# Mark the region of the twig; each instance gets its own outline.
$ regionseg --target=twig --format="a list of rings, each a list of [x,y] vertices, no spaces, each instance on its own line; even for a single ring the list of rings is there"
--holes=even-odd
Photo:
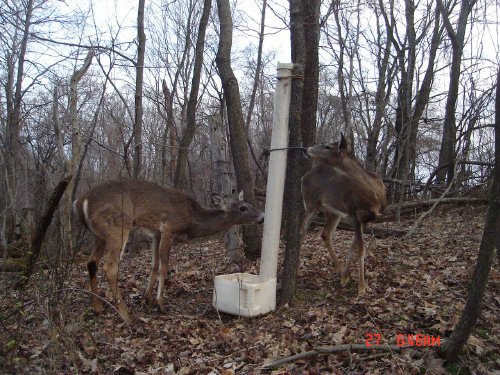
[[[120,313],[117,309],[111,302],[104,298],[96,294],[91,291],[79,288],[61,288],[63,289],[58,289],[42,295],[33,300],[23,303],[21,307],[16,308],[13,312],[5,316],[0,316],[0,322],[1,322],[20,312],[24,308],[38,301],[55,293],[68,292],[81,292],[89,294],[95,296],[109,306],[121,317]]]
[[[420,215],[417,219],[414,224],[407,233],[404,237],[406,238],[410,238],[421,226],[424,219],[433,212],[435,208],[445,197],[449,192],[454,183],[456,175],[456,166],[455,164],[455,169],[453,177],[445,191],[442,194],[431,207],[431,208]]]
[[[349,352],[354,351],[363,352],[367,351],[370,352],[378,350],[383,350],[393,352],[401,352],[401,350],[412,347],[410,346],[384,345],[379,345],[367,346],[363,344],[344,344],[342,345],[330,346],[326,346],[318,347],[310,351],[308,351],[291,356],[280,359],[270,363],[266,364],[262,367],[262,370],[269,370],[276,367],[301,359],[309,357],[318,355],[335,353],[340,352]]]

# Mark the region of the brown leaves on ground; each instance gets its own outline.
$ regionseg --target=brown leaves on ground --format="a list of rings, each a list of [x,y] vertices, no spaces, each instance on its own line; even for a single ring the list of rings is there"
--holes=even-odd
[[[215,240],[179,245],[172,251],[170,272],[166,291],[167,314],[160,313],[156,307],[146,305],[142,297],[149,276],[150,253],[146,252],[134,258],[127,257],[121,262],[119,282],[134,321],[130,327],[123,324],[114,309],[107,305],[103,315],[95,316],[90,307],[85,259],[80,258],[58,293],[52,289],[53,276],[50,270],[41,270],[28,295],[10,291],[3,301],[2,316],[17,308],[18,313],[4,319],[0,367],[9,372],[43,373],[160,374],[259,374],[263,365],[276,359],[304,352],[318,347],[345,344],[364,344],[367,339],[395,346],[397,335],[425,335],[446,338],[458,320],[467,297],[467,285],[474,268],[486,211],[483,206],[465,206],[456,208],[442,207],[426,220],[422,229],[412,240],[394,239],[379,239],[366,235],[366,268],[368,292],[365,298],[357,298],[357,264],[353,265],[351,282],[343,289],[320,237],[320,228],[312,229],[303,246],[297,283],[298,295],[293,307],[286,305],[265,316],[254,318],[241,318],[216,312],[212,306],[213,275],[240,272],[258,273],[259,263],[247,261],[238,267],[230,263],[221,241]],[[272,374],[438,374],[447,372],[432,348],[415,347],[401,353],[381,352],[351,353],[345,352],[300,359],[273,370]],[[486,295],[482,316],[463,354],[462,373],[485,374],[499,368],[499,297],[497,292],[500,280],[497,266],[493,267]],[[334,236],[334,247],[344,259],[353,236],[351,232],[339,231]],[[100,269],[99,281],[103,297],[109,288]],[[15,306],[17,301],[29,301],[29,304]],[[401,227],[408,228],[412,221],[405,221]],[[387,228],[396,228],[396,224],[386,223]]]

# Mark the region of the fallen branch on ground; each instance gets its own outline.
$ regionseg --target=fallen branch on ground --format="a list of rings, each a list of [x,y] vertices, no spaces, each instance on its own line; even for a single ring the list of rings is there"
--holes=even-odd
[[[301,359],[314,356],[342,352],[370,352],[380,350],[394,352],[401,352],[401,350],[412,347],[410,346],[384,345],[377,345],[367,346],[363,344],[342,344],[344,345],[328,346],[323,346],[315,348],[315,349],[280,359],[264,365],[261,370],[270,370],[276,367]]]

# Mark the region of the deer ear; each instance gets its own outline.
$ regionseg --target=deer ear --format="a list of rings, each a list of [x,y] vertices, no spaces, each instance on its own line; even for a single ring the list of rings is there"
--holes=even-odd
[[[238,198],[241,202],[242,200],[243,202],[244,198],[243,190],[241,190],[238,196]]]
[[[341,133],[341,138],[339,144],[339,149],[347,149],[347,142],[345,138],[343,133]]]
[[[211,199],[212,197],[212,202],[214,206],[218,208],[222,208],[224,204],[224,199],[221,195],[214,193],[213,192]]]

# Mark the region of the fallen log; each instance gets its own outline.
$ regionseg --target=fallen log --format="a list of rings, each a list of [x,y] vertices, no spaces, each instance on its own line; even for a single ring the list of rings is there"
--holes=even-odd
[[[402,209],[406,209],[425,208],[431,206],[439,200],[439,198],[435,198],[437,199],[419,200],[415,201],[403,202],[399,204],[391,204],[387,206],[384,210],[384,212],[394,212],[397,210],[398,206]],[[443,198],[438,204],[486,204],[489,200],[486,198],[477,198],[455,197],[451,197],[447,198]]]
[[[379,228],[369,226],[365,227],[363,233],[365,234],[369,234],[373,235],[377,238],[397,237],[401,237],[405,235],[407,231],[395,229]],[[354,231],[353,225],[348,222],[341,220],[338,225],[337,229],[349,231]],[[324,226],[325,222],[323,218],[317,217],[311,222],[311,228],[314,224],[316,226]]]
[[[11,258],[3,258],[1,262],[0,263],[0,272],[18,272],[23,270],[24,266],[24,258],[15,258],[9,257]]]

